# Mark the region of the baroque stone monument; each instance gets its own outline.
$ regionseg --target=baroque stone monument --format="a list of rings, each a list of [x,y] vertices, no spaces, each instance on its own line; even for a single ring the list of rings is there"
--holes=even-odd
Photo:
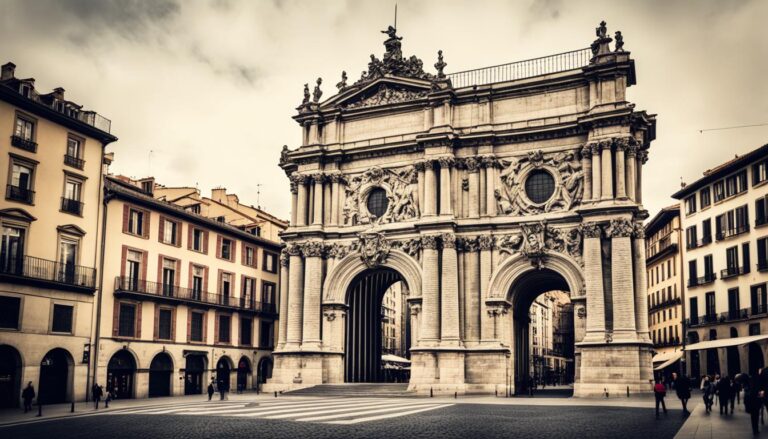
[[[582,396],[630,391],[647,393],[652,375],[647,315],[642,196],[642,168],[655,133],[655,118],[626,101],[626,89],[635,83],[635,66],[619,32],[615,51],[603,21],[591,47],[550,57],[549,70],[529,61],[459,73],[443,73],[447,64],[439,50],[434,74],[425,72],[420,58],[402,54],[402,38],[393,27],[387,28],[384,57],[370,56],[367,70],[352,84],[344,72],[336,94],[321,102],[320,78],[311,99],[307,84],[295,119],[303,132],[301,146],[283,149],[279,163],[290,179],[292,202],[291,226],[281,235],[287,244],[281,257],[279,334],[273,375],[266,390],[284,390],[321,384],[380,380],[380,298],[388,286],[400,280],[407,286],[411,369],[409,389],[418,392],[521,392],[528,383],[528,310],[535,297],[550,290],[567,290],[575,309],[575,395]]]

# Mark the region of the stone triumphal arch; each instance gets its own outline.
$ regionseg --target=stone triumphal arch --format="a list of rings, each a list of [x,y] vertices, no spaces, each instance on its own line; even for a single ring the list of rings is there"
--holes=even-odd
[[[343,73],[335,95],[323,100],[320,79],[313,90],[305,84],[303,101],[294,117],[302,129],[302,144],[293,150],[285,146],[279,163],[291,180],[292,223],[283,235],[286,245],[281,258],[280,329],[273,374],[266,388],[281,390],[325,383],[377,381],[380,362],[377,316],[383,290],[396,281],[406,285],[410,334],[410,390],[421,392],[513,392],[527,372],[525,366],[528,308],[535,296],[550,289],[567,291],[575,307],[575,395],[648,391],[652,375],[645,286],[642,186],[642,168],[655,133],[655,118],[626,101],[626,88],[636,83],[634,64],[619,32],[614,43],[601,22],[591,47],[548,57],[448,75],[441,50],[433,73],[426,72],[420,59],[402,54],[400,37],[389,27],[382,60],[372,55],[368,67],[357,81]]]

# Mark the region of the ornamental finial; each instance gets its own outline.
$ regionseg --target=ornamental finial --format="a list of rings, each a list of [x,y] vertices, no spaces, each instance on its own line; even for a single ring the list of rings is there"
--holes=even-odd
[[[434,65],[437,71],[437,78],[440,79],[444,79],[446,75],[444,73],[444,68],[448,65],[444,61],[443,57],[442,50],[438,50],[438,62]]]

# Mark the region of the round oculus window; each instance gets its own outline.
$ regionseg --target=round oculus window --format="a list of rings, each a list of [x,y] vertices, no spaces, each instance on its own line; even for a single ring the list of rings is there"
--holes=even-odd
[[[389,202],[386,191],[381,188],[373,188],[369,193],[367,198],[366,205],[369,212],[377,218],[382,217],[386,213],[388,206]]]
[[[535,170],[528,175],[525,184],[525,192],[528,198],[534,203],[539,204],[546,202],[554,194],[555,188],[555,180],[549,172],[542,170]]]

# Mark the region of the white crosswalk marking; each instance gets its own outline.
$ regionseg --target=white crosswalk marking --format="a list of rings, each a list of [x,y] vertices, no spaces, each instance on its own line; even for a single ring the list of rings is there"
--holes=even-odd
[[[310,399],[250,402],[243,401],[214,403],[206,402],[187,404],[176,406],[147,407],[123,410],[106,413],[104,415],[173,415],[196,416],[218,416],[227,417],[290,420],[300,422],[317,422],[347,425],[411,415],[452,406],[454,404],[436,403],[418,399],[402,400],[383,398],[331,398],[329,399]]]

